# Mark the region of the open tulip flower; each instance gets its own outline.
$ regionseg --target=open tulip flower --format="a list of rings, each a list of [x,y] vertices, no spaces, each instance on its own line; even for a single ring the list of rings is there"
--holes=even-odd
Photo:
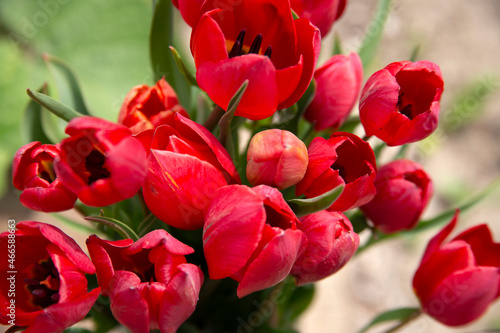
[[[298,220],[277,189],[264,185],[251,188],[241,185],[232,185],[219,188],[207,210],[203,234],[203,247],[211,280],[229,277],[239,282],[237,294],[240,298],[252,293],[272,286],[280,282],[288,276],[298,256],[304,251],[307,241],[303,232],[297,229]]]
[[[199,1],[179,0],[178,5],[184,17],[190,16],[187,21],[192,25],[191,48],[197,70],[196,77],[199,85],[217,105],[226,110],[230,100],[244,81],[248,80],[248,86],[236,111],[235,115],[254,120],[264,119],[274,114],[275,110],[286,108],[297,102],[307,88],[312,78],[320,48],[320,31],[305,18],[293,20],[289,0],[205,0],[198,11]]]
[[[376,176],[376,163],[374,153],[369,144],[353,134],[345,132],[335,132],[328,140],[321,137],[315,138],[308,147],[309,164],[305,176],[296,186],[296,195],[304,194],[308,198],[316,197],[340,185],[346,186],[339,198],[327,210],[341,212],[358,207],[369,202],[375,195],[374,181]]]
[[[153,129],[163,124],[170,124],[173,120],[173,114],[180,111],[183,116],[189,117],[184,109],[179,103],[176,93],[163,77],[154,86],[150,87],[146,85],[140,85],[133,88],[126,96],[119,113],[118,119],[118,123],[122,124],[130,128],[133,134],[137,134],[148,129]]]
[[[5,249],[15,249],[15,259],[10,267],[6,259],[0,262],[2,277],[0,284],[0,323],[6,325],[14,321],[16,326],[26,328],[25,333],[59,333],[83,319],[91,309],[100,294],[100,287],[88,292],[86,274],[95,274],[95,268],[91,261],[72,238],[63,233],[60,229],[48,224],[31,221],[25,221],[17,223],[17,231],[13,230],[0,234],[0,248]],[[12,312],[12,296],[9,292],[15,291],[16,297]]]
[[[163,230],[159,229],[147,234],[134,243],[131,239],[115,241],[105,241],[94,235],[87,240],[87,245],[91,257],[96,267],[98,282],[102,289],[103,295],[110,298],[112,314],[122,324],[135,333],[147,333],[154,329],[159,329],[161,333],[174,333],[178,328],[192,313],[196,306],[200,289],[203,282],[203,274],[197,266],[187,263],[184,256],[194,252],[192,248],[182,243]]]
[[[321,36],[324,37],[331,29],[335,21],[339,19],[345,10],[347,0],[290,0],[292,8],[300,17],[308,18],[321,32]]]
[[[359,243],[359,236],[354,232],[351,224],[345,215],[337,212],[331,212],[325,210],[302,217],[298,225],[299,229],[305,233],[308,241],[306,249],[294,264],[291,274],[297,278],[297,285],[301,285],[317,281],[333,274],[342,268],[351,258],[357,250]]]
[[[484,313],[492,302],[500,297],[500,243],[494,243],[489,228],[484,224],[468,229],[448,242],[444,241],[457,224],[458,210],[451,222],[429,242],[419,267],[414,275],[413,288],[420,301],[423,311],[443,324],[450,326],[457,326],[466,324],[476,319]]]
[[[396,146],[418,141],[423,139],[430,135],[437,128],[440,105],[440,100],[444,85],[440,68],[434,63],[426,61],[411,62],[407,61],[393,63],[378,71],[371,76],[366,83],[361,94],[360,105],[360,120],[368,136],[374,135],[385,142],[390,146]]]
[[[418,163],[408,160],[396,160],[379,168],[375,180],[376,195],[372,200],[361,208],[364,213],[373,223],[375,227],[385,233],[391,233],[407,229],[412,229],[416,224],[433,193],[433,185],[431,179]]]
[[[55,172],[53,165],[54,160],[59,153],[59,148],[54,145],[42,144],[39,142],[32,142],[22,147],[16,152],[13,162],[13,186],[19,190],[23,191],[20,196],[20,200],[23,205],[34,210],[46,212],[55,212],[67,210],[72,208],[77,198],[77,196],[62,183]]]
[[[169,225],[186,230],[198,229],[203,227],[203,211],[208,205],[214,193],[218,188],[228,184],[241,183],[240,178],[228,153],[218,140],[207,129],[191,120],[177,113],[174,117],[173,127],[165,125],[159,127],[156,131],[153,139],[151,152],[147,162],[147,174],[143,189],[144,199],[150,210],[160,219]]]
[[[116,124],[99,118],[91,117],[77,117],[70,121],[65,132],[71,136],[61,142],[61,151],[55,161],[55,169],[58,176],[64,184],[73,191],[84,204],[91,206],[106,206],[129,198],[135,195],[141,187],[145,178],[146,154],[144,147],[139,141],[132,137],[131,131],[123,125]]]

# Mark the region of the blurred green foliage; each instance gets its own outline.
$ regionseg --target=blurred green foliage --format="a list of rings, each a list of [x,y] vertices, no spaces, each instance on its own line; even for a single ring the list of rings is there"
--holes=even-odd
[[[49,71],[42,59],[42,54],[46,53],[56,56],[69,64],[77,76],[87,104],[92,114],[111,120],[116,120],[121,103],[126,93],[135,85],[154,82],[154,75],[150,67],[148,48],[148,41],[152,9],[150,0],[109,0],[105,1],[93,0],[80,1],[70,0],[1,0],[0,5],[0,108],[2,117],[0,123],[0,194],[4,194],[13,155],[22,145],[26,144],[21,135],[20,125],[28,99],[26,88],[37,89],[45,82],[49,82],[49,91],[57,99],[56,90]]]

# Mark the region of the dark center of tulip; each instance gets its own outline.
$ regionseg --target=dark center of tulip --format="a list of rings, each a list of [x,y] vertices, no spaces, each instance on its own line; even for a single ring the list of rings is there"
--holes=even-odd
[[[96,149],[93,149],[91,153],[85,158],[85,166],[89,174],[88,179],[88,183],[89,185],[98,180],[101,179],[110,177],[110,172],[104,167],[105,161],[105,157],[103,153]]]
[[[38,176],[43,179],[50,183],[51,183],[56,179],[55,174],[53,168],[53,162],[48,160],[43,160],[39,162],[39,169]]]
[[[339,146],[336,150],[337,158],[331,166],[332,170],[336,170],[339,172],[339,176],[343,179],[346,184],[353,182],[357,179],[365,175],[368,175],[371,171],[371,169],[363,158],[361,153],[351,141],[347,140]]]
[[[231,58],[242,55],[251,53],[258,54],[260,53],[263,36],[262,34],[257,34],[248,50],[245,50],[244,39],[245,39],[246,29],[241,30],[236,39],[228,55],[230,59]],[[272,48],[270,44],[262,54],[270,58],[272,53]]]
[[[145,269],[143,268],[135,268],[134,271],[140,279],[142,283],[143,282],[149,283],[150,282],[157,282],[157,278],[156,280],[154,265],[152,265]]]
[[[31,277],[24,280],[27,288],[32,296],[30,302],[35,306],[45,308],[58,302],[60,297],[59,290],[60,285],[59,274],[51,258],[35,263],[31,273]]]
[[[406,71],[402,70],[396,75],[396,79],[400,87],[396,109],[399,112],[412,120],[422,113],[429,111],[432,103],[438,93],[440,81],[435,74],[427,71]]]
[[[277,227],[284,230],[291,228],[292,228],[293,224],[293,223],[287,212],[279,211],[278,212],[275,208],[265,204],[264,206],[266,214],[266,223],[272,226],[273,227]]]

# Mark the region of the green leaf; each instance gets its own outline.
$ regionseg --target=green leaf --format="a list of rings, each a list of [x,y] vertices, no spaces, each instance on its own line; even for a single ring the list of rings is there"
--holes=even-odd
[[[28,96],[51,112],[58,117],[68,122],[72,119],[83,115],[81,114],[58,101],[47,95],[34,91],[27,89]]]
[[[406,322],[414,318],[419,315],[420,315],[421,311],[419,308],[401,308],[399,309],[391,310],[383,313],[374,318],[372,321],[361,330],[360,329],[359,333],[363,333],[367,331],[372,327],[378,324],[390,321],[395,321]]]
[[[334,42],[333,55],[336,55],[343,54],[343,52],[342,43],[340,38],[338,34],[336,33],[335,32],[334,38]]]
[[[231,122],[234,116],[234,114],[240,102],[243,95],[247,88],[249,81],[246,79],[238,89],[231,99],[228,104],[228,109],[226,112],[221,118],[219,122],[220,132],[218,138],[222,145],[228,148],[227,145],[232,143],[231,136]],[[234,152],[234,146],[231,150]]]
[[[128,225],[121,221],[109,217],[103,216],[88,216],[83,219],[99,223],[109,227],[119,233],[122,237],[127,238],[134,239],[132,240],[136,241],[140,238]]]
[[[176,92],[182,105],[185,109],[189,109],[190,98],[191,90],[187,81],[184,76],[177,67],[173,54],[169,48],[174,44],[174,31],[173,6],[171,0],[155,0],[153,4],[154,9],[150,32],[149,45],[151,65],[155,75],[155,79],[158,80],[165,76],[166,81],[171,85]]]
[[[339,185],[333,189],[319,196],[313,198],[305,199],[292,199],[287,201],[289,205],[298,217],[303,216],[317,212],[325,209],[331,206],[338,198],[341,194],[344,188],[344,185]]]
[[[85,234],[97,234],[101,233],[104,237],[105,234],[96,229],[90,227],[82,224],[69,218],[57,213],[52,213],[51,215],[55,217],[73,229]]]
[[[291,323],[295,321],[309,306],[314,298],[315,290],[315,284],[308,284],[303,286],[297,287],[293,292],[284,314],[283,313],[282,322],[285,323]]]
[[[366,34],[358,53],[362,61],[364,69],[366,69],[373,59],[381,39],[385,24],[390,13],[392,0],[380,0],[377,7],[375,16],[366,31]]]
[[[43,58],[55,80],[56,85],[58,92],[59,98],[62,104],[65,104],[73,108],[80,113],[84,115],[91,115],[84,100],[77,78],[72,69],[62,60],[48,54],[43,54]]]
[[[28,103],[24,112],[24,116],[22,120],[22,125],[21,129],[24,142],[29,142],[38,141],[44,144],[50,144],[56,142],[50,140],[44,132],[42,125],[42,118],[41,114],[43,109],[41,105],[34,101],[35,100],[30,99],[29,103]],[[45,84],[37,91],[43,94],[47,94],[49,85]]]
[[[46,109],[42,107],[41,118],[41,124],[44,132],[50,140],[50,141],[55,143],[59,142],[66,137],[64,130],[67,122],[58,117],[50,112]]]
[[[193,86],[198,87],[197,81],[196,79],[190,72],[182,60],[181,56],[180,55],[176,49],[172,46],[169,47],[171,51],[178,69],[184,76],[186,80],[189,84]]]

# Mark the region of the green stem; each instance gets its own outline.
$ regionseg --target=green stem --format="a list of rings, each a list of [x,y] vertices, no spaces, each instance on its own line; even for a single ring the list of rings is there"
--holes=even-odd
[[[216,105],[212,111],[209,116],[209,118],[205,121],[204,126],[206,128],[211,132],[214,130],[222,116],[226,113],[225,112],[220,106]]]
[[[396,332],[401,328],[405,326],[411,322],[419,317],[422,313],[423,312],[419,309],[409,316],[404,320],[395,326],[384,332],[385,333],[392,333]]]

